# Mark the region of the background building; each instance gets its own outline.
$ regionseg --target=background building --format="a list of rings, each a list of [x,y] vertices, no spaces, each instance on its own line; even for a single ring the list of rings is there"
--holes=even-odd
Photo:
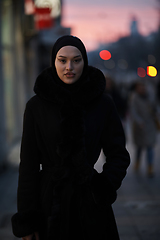
[[[5,161],[8,150],[15,141],[19,137],[21,129],[21,124],[22,112],[24,107],[25,97],[25,85],[24,83],[25,69],[24,48],[23,43],[24,41],[22,31],[23,2],[15,0],[1,0],[0,3],[0,67],[0,87],[1,91],[0,100],[0,113],[1,111],[0,120],[0,166],[4,165],[4,161]]]
[[[8,152],[20,141],[22,130],[23,114],[26,102],[33,94],[33,88],[35,80],[39,72],[40,72],[50,64],[50,57],[51,49],[55,40],[63,34],[70,34],[70,28],[63,28],[61,25],[61,17],[62,11],[60,15],[54,19],[54,24],[49,28],[37,29],[35,22],[35,12],[26,13],[26,4],[30,3],[35,1],[25,0],[1,0],[0,3],[0,168],[3,168],[7,163]],[[60,6],[62,8],[62,0]]]

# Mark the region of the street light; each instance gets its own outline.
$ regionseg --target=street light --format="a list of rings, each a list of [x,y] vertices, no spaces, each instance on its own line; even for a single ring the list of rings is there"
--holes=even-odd
[[[101,59],[105,60],[109,60],[111,57],[111,53],[107,50],[103,50],[101,51],[100,51],[99,55]]]
[[[157,76],[157,69],[153,66],[147,66],[147,75],[151,77],[153,77]]]

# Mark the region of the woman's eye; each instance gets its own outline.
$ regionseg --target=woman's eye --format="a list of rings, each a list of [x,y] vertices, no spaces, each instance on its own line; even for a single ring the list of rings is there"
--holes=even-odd
[[[65,63],[67,61],[64,59],[60,59],[58,60],[62,63]]]
[[[74,62],[79,63],[81,61],[81,57],[80,59],[75,59]]]

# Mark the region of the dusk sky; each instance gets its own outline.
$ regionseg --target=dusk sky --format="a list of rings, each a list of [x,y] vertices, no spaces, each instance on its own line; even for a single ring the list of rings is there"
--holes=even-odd
[[[82,39],[87,49],[88,50],[92,50],[99,46],[100,43],[116,41],[119,38],[130,34],[130,26],[132,18],[136,17],[138,24],[138,28],[139,32],[143,35],[148,35],[152,32],[157,31],[158,27],[158,0],[63,0],[63,12],[62,25],[66,27],[71,27],[71,34],[77,36]]]

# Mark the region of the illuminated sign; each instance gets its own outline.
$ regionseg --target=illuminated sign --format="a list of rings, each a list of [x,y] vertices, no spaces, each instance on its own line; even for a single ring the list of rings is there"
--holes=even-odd
[[[53,17],[54,18],[59,16],[61,12],[61,5],[60,0],[36,0],[35,2],[35,6],[38,8],[50,8],[51,10],[51,17]]]
[[[51,9],[49,8],[39,8],[35,7],[35,25],[36,29],[40,30],[43,29],[51,28],[53,25],[53,20],[51,16]]]

